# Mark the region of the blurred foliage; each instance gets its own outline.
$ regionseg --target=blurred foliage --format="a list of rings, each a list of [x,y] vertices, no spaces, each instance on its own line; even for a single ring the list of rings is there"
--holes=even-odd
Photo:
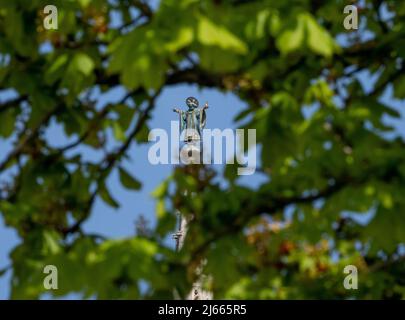
[[[44,7],[50,1],[34,0],[0,0],[0,137],[12,146],[12,152],[0,151],[0,211],[7,225],[17,231],[22,241],[12,252],[12,298],[39,298],[44,291],[42,270],[45,264],[56,264],[59,269],[59,290],[51,292],[58,297],[75,291],[85,297],[108,298],[173,298],[173,287],[184,297],[195,279],[194,269],[206,257],[205,273],[212,276],[206,285],[217,298],[405,298],[405,153],[404,142],[387,119],[400,119],[398,111],[380,99],[390,87],[393,97],[403,103],[405,96],[405,2],[390,0],[365,0],[359,6],[360,28],[357,32],[343,29],[343,9],[350,1],[291,0],[287,1],[163,0],[157,7],[140,0],[52,1],[58,8],[59,30],[45,30],[42,24]],[[227,166],[223,177],[228,183],[220,185],[221,175],[208,167],[179,167],[155,190],[157,225],[129,239],[114,240],[83,232],[82,224],[90,217],[96,198],[115,208],[120,205],[111,194],[106,179],[116,171],[123,186],[136,192],[143,185],[123,168],[123,160],[129,157],[128,148],[133,143],[144,144],[155,101],[163,88],[184,83],[232,92],[248,105],[235,120],[240,128],[257,128],[257,144],[261,145],[260,172],[268,179],[256,189],[244,187],[239,182],[234,166]],[[166,241],[175,228],[175,208],[193,215],[184,250],[176,254]],[[60,125],[73,142],[60,148],[50,145],[45,132],[53,122]],[[359,290],[344,290],[343,285],[343,267],[351,263],[359,268]],[[128,94],[116,104],[98,102],[100,94],[124,85]],[[84,146],[101,152],[102,158],[89,160],[82,156]],[[359,74],[376,80],[366,89],[359,79]],[[355,217],[373,214],[370,222]],[[11,96],[3,93],[10,89],[15,93]]]

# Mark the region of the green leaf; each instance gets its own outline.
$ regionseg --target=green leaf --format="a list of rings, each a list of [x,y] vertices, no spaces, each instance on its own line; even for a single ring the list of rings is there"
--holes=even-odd
[[[198,32],[198,39],[201,44],[208,46],[216,46],[224,49],[233,51],[237,53],[243,54],[247,53],[247,45],[235,35],[225,28],[221,26],[217,25],[207,18],[202,15],[199,19]]]
[[[79,0],[80,5],[85,8],[86,7],[91,3],[91,0]]]
[[[166,194],[168,189],[169,182],[170,181],[166,180],[164,181],[156,187],[154,191],[152,192],[152,196],[157,199],[163,198]]]
[[[59,236],[57,232],[45,230],[43,234],[44,242],[44,247],[46,248],[47,252],[47,254],[57,254],[61,249],[59,242]]]
[[[157,202],[156,207],[156,214],[158,218],[158,219],[162,219],[165,216],[166,212],[165,203],[163,199],[161,199]]]
[[[112,54],[112,58],[108,68],[110,72],[120,72],[122,83],[129,89],[135,89],[141,86],[147,89],[157,89],[163,84],[164,76],[167,66],[167,60],[162,49],[163,43],[159,38],[155,30],[151,29],[150,30],[136,29],[123,37],[115,41],[110,45],[109,50]]]
[[[403,75],[402,75],[395,81],[394,82],[394,96],[400,99],[404,99],[405,97],[405,76]]]
[[[240,59],[235,53],[224,50],[218,47],[204,47],[199,50],[199,53],[202,66],[207,70],[218,72],[230,72],[237,69],[239,66]]]
[[[293,22],[289,22],[286,26],[286,30],[282,32],[275,43],[283,55],[303,48],[305,44],[311,51],[327,57],[332,56],[335,46],[333,39],[323,27],[319,25],[312,15],[308,13],[300,13]]]
[[[65,53],[66,54],[59,55],[53,62],[50,67],[46,70],[45,75],[45,80],[48,84],[52,84],[56,81],[63,77],[66,67],[68,60],[69,59],[67,54]]]
[[[123,131],[127,130],[130,125],[133,118],[135,112],[135,108],[132,108],[124,104],[120,104],[120,105],[115,106],[115,111],[118,113],[119,117],[118,121]]]
[[[0,137],[8,138],[13,132],[16,119],[16,113],[13,107],[1,112],[0,134]]]
[[[83,53],[79,52],[74,57],[72,63],[74,65],[74,69],[80,72],[84,75],[86,76],[90,75],[93,70],[95,65],[94,64],[93,60],[87,55]]]
[[[125,141],[126,138],[124,130],[121,127],[120,123],[117,121],[113,121],[112,126],[113,124],[113,131],[115,139],[119,141]]]
[[[144,143],[148,143],[149,141],[148,139],[150,130],[146,124],[145,123],[135,137],[136,141],[140,144]]]
[[[119,169],[120,182],[121,180],[122,185],[128,189],[137,190],[139,190],[141,187],[142,186],[140,182],[131,176],[126,170],[121,167]]]
[[[321,55],[328,57],[332,55],[334,47],[334,42],[332,38],[326,30],[317,23],[313,16],[309,14],[305,14],[305,19],[307,34],[307,44],[310,49],[315,52]]]
[[[190,44],[192,41],[194,37],[193,29],[189,26],[185,26],[181,28],[175,33],[175,38],[165,43],[165,47],[168,51],[175,52],[180,49]]]
[[[301,16],[288,26],[287,26],[286,30],[282,32],[276,41],[276,45],[282,54],[287,54],[300,48],[304,42],[305,28],[304,20]]]
[[[118,202],[112,197],[107,188],[104,184],[100,187],[99,194],[100,196],[103,201],[107,204],[114,208],[119,208],[120,206]]]
[[[392,204],[390,203],[391,199],[382,199],[382,206],[377,209],[376,215],[371,222],[364,230],[364,234],[363,236],[365,241],[371,240],[372,245],[375,251],[382,250],[388,253],[391,253],[395,251],[399,243],[403,243],[405,240],[405,231],[404,222],[405,220],[403,215],[400,211],[391,209]]]
[[[10,269],[6,268],[2,268],[4,269],[0,269],[0,277],[1,277]]]

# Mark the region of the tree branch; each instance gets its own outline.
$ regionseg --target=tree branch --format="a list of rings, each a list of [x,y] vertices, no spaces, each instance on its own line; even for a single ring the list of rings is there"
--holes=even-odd
[[[363,172],[361,176],[357,177],[343,176],[333,179],[337,182],[335,184],[317,192],[318,193],[307,196],[282,197],[269,195],[268,192],[258,192],[255,201],[250,198],[245,200],[241,205],[241,207],[246,209],[244,210],[245,214],[241,214],[232,224],[227,224],[222,228],[217,230],[192,252],[192,256],[196,259],[200,259],[211,244],[220,238],[233,233],[239,232],[254,217],[264,214],[274,214],[283,210],[288,206],[294,204],[298,204],[311,203],[317,200],[327,198],[340,191],[349,185],[357,185],[375,177],[386,180],[394,178],[398,175],[394,172],[388,170],[379,176],[378,171],[373,168],[369,168],[369,170]]]
[[[12,107],[13,107],[20,104],[22,102],[27,100],[27,96],[26,95],[22,95],[12,100],[7,101],[1,104],[0,105],[0,113],[5,111]]]
[[[150,113],[153,109],[155,100],[159,95],[162,89],[159,89],[154,95],[149,98],[149,102],[147,107],[139,118],[136,124],[133,129],[129,134],[125,142],[115,151],[106,155],[105,159],[103,160],[106,164],[100,171],[99,179],[98,177],[97,182],[97,186],[96,190],[92,193],[89,199],[83,216],[79,219],[71,226],[66,229],[62,230],[62,233],[66,235],[75,232],[79,230],[83,222],[87,219],[88,215],[96,197],[99,192],[102,185],[108,174],[115,164],[123,155],[127,150],[131,144],[135,137],[140,131],[149,117]]]
[[[74,148],[82,143],[92,132],[98,124],[100,120],[104,118],[111,110],[113,106],[122,104],[126,102],[131,96],[139,92],[143,92],[143,89],[138,89],[129,92],[118,102],[113,104],[109,103],[103,108],[98,112],[94,119],[92,119],[87,130],[78,138],[78,140],[72,143],[60,148],[59,147],[57,152],[62,153],[73,148]]]
[[[60,104],[47,113],[38,124],[34,128],[30,129],[26,135],[22,137],[17,145],[0,164],[0,172],[4,170],[13,159],[21,155],[25,147],[35,139],[39,134],[41,127],[47,123],[52,117],[60,112],[63,108],[63,104]],[[28,129],[26,128],[23,133]]]

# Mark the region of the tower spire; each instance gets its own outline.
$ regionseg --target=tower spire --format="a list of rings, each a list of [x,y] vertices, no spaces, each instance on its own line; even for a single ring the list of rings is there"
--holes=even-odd
[[[173,111],[179,114],[180,126],[180,137],[184,130],[184,144],[180,153],[181,161],[189,164],[202,163],[202,130],[204,129],[206,122],[206,109],[208,109],[208,103],[205,103],[204,108],[198,108],[199,103],[197,99],[193,97],[186,98],[186,103],[188,107],[187,112],[174,107]],[[206,276],[205,277],[202,273],[203,264],[195,270],[198,280],[193,285],[191,291],[187,297],[190,300],[212,300],[212,293],[202,289],[202,283]],[[180,251],[183,246],[189,221],[187,219],[180,211],[177,211],[177,219],[178,223],[177,230],[172,236],[176,243],[176,251]],[[194,153],[198,153],[196,158]],[[187,190],[184,195],[187,196]],[[188,158],[186,162],[184,158]]]

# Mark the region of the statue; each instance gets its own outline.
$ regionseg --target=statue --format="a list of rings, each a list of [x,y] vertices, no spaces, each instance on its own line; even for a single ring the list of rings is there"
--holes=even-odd
[[[205,104],[203,108],[198,108],[199,104],[198,100],[193,97],[189,97],[185,100],[188,107],[187,111],[180,110],[176,108],[172,110],[179,114],[180,118],[180,134],[185,130],[184,142],[190,142],[201,141],[202,131],[205,126],[206,122],[206,111],[205,111],[208,107],[208,103]]]

